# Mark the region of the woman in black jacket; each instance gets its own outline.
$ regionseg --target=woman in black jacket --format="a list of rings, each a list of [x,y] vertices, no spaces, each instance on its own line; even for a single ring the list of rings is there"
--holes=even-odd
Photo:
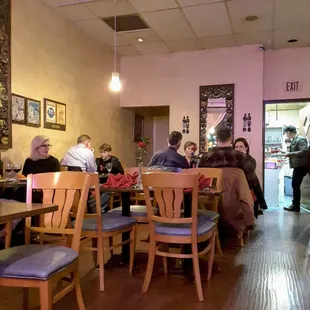
[[[238,151],[242,153],[246,156],[246,165],[250,165],[255,172],[256,169],[256,160],[249,154],[250,152],[250,148],[248,143],[246,139],[242,138],[238,138],[234,141],[233,146],[233,148]],[[261,209],[264,210],[268,208],[265,200],[263,194],[261,186],[257,177],[257,181],[253,185],[251,189],[255,195],[257,199],[254,203],[254,213],[256,218],[257,218],[259,205]]]
[[[97,170],[98,173],[100,177],[100,183],[105,183],[107,180],[107,175],[109,172],[107,168],[107,164],[111,164],[111,169],[110,173],[113,174],[124,174],[124,170],[118,158],[112,155],[111,154],[112,149],[110,144],[105,143],[100,146],[99,151],[100,149],[101,156],[100,158],[96,158]]]

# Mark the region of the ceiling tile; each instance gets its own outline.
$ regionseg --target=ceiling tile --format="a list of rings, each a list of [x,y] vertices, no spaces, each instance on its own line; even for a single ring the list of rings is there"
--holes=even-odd
[[[132,45],[137,44],[143,44],[147,43],[160,42],[162,41],[158,35],[151,29],[147,29],[145,30],[129,32],[123,32],[119,34],[120,36],[126,40],[126,42],[127,42]],[[142,38],[144,41],[140,43],[139,41],[138,43],[138,38]]]
[[[195,36],[186,19],[180,9],[171,9],[173,10],[168,10],[153,12],[143,13],[141,14],[143,18],[148,24],[163,40],[168,41],[178,40],[190,38],[194,38]]]
[[[136,13],[135,9],[133,8],[127,0],[118,0],[115,5],[113,0],[106,0],[102,1],[97,1],[85,4],[91,11],[99,17],[109,17],[117,15],[125,15],[132,14]]]
[[[81,20],[92,19],[96,18],[96,15],[91,12],[85,5],[81,4],[75,4],[77,5],[63,6],[57,8],[62,15],[73,21],[77,21]]]
[[[288,48],[301,47],[305,47],[310,46],[310,27],[307,27],[303,28],[298,28],[290,29],[276,30],[274,34],[274,47],[275,49]],[[294,43],[288,43],[287,41],[291,39],[298,39],[298,42]]]
[[[90,20],[80,21],[75,22],[76,26],[81,29],[88,33],[91,36],[101,42],[111,47],[115,46],[114,45],[114,31],[106,24],[100,19],[94,19]],[[123,38],[119,35],[117,35],[117,46],[126,45],[128,45],[124,38]]]
[[[275,25],[276,29],[286,28],[293,27],[297,27],[310,26],[310,0],[276,0],[275,11]]]
[[[189,21],[192,27],[198,36],[201,37],[212,35],[220,35],[231,34],[233,33],[229,19],[225,4],[223,3],[215,3],[213,4],[202,5],[183,8],[183,12]]]
[[[243,45],[247,45],[260,44],[264,45],[265,49],[271,49],[273,44],[273,31],[264,31],[255,33],[240,34],[236,34],[235,37],[237,41],[237,44],[241,46]]]
[[[129,0],[129,1],[132,5],[138,12],[147,12],[161,10],[168,9],[177,8],[178,6],[175,0]]]
[[[177,0],[177,1],[181,7],[191,6],[195,5],[206,4],[210,3],[221,2],[225,0]]]
[[[227,47],[231,47],[236,46],[236,41],[234,37],[234,35],[224,35],[222,36],[211,36],[200,39],[200,41],[202,44],[204,48],[214,48]]]
[[[273,2],[269,0],[261,0],[257,1],[253,0],[235,0],[227,2],[228,10],[231,17],[233,28],[235,33],[242,33],[255,32],[273,29]],[[248,16],[254,16],[258,16],[258,21],[249,22],[244,19]]]
[[[117,54],[121,56],[131,56],[140,55],[140,53],[135,47],[131,46],[121,46],[117,48]]]
[[[165,42],[168,46],[172,52],[188,51],[199,50],[203,49],[203,47],[199,40],[200,39],[189,39],[185,40],[181,40],[168,42]]]
[[[142,54],[157,54],[168,53],[170,52],[168,48],[164,43],[160,42],[161,43],[151,43],[147,44],[135,45],[133,46]]]
[[[81,3],[85,3],[94,1],[96,0],[41,0],[44,2],[50,5],[55,6],[62,6]]]

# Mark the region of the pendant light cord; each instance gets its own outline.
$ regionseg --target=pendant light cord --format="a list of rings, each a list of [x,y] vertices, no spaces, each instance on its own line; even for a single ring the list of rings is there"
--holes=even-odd
[[[116,35],[117,37],[116,21],[116,13],[117,15],[116,6],[116,1],[118,0],[114,0],[115,15],[114,18],[114,72],[117,72],[116,67],[116,56],[117,58],[116,51],[116,42],[117,38]]]

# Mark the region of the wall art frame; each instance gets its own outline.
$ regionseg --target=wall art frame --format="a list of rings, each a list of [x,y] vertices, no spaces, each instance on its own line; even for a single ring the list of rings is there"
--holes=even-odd
[[[44,98],[44,128],[63,131],[66,131],[66,104],[61,102],[56,101],[51,99]]]
[[[138,114],[135,114],[134,117],[133,135],[133,140],[134,142],[138,142],[142,141],[142,140],[144,133],[144,117]]]
[[[39,128],[41,125],[41,101],[35,99],[27,98],[26,99],[26,117],[25,124],[26,126],[35,127]]]
[[[213,99],[225,98],[226,104],[226,114],[224,120],[231,129],[233,136],[234,114],[234,84],[222,84],[218,85],[212,85],[200,86],[199,93],[200,91],[199,100],[199,107],[200,107],[199,111],[200,115],[199,128],[199,150],[201,154],[207,151],[206,145],[207,139],[206,135],[207,135],[206,129],[208,112],[213,107],[208,107],[208,100]]]
[[[12,123],[17,124],[25,125],[26,121],[26,102],[27,98],[23,96],[17,94],[13,94],[12,92],[11,99],[11,108],[12,112],[11,113],[11,117]]]

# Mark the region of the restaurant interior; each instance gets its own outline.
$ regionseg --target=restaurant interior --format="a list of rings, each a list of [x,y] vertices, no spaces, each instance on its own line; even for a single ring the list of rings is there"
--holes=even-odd
[[[310,201],[309,147],[310,130],[310,2],[302,0],[1,0],[0,8],[0,310],[35,309],[47,310],[84,309],[207,309],[213,310],[309,309]],[[303,143],[303,166],[297,168],[292,151],[297,138]],[[303,176],[296,190],[296,168]],[[237,148],[238,138],[243,138],[243,151]]]

